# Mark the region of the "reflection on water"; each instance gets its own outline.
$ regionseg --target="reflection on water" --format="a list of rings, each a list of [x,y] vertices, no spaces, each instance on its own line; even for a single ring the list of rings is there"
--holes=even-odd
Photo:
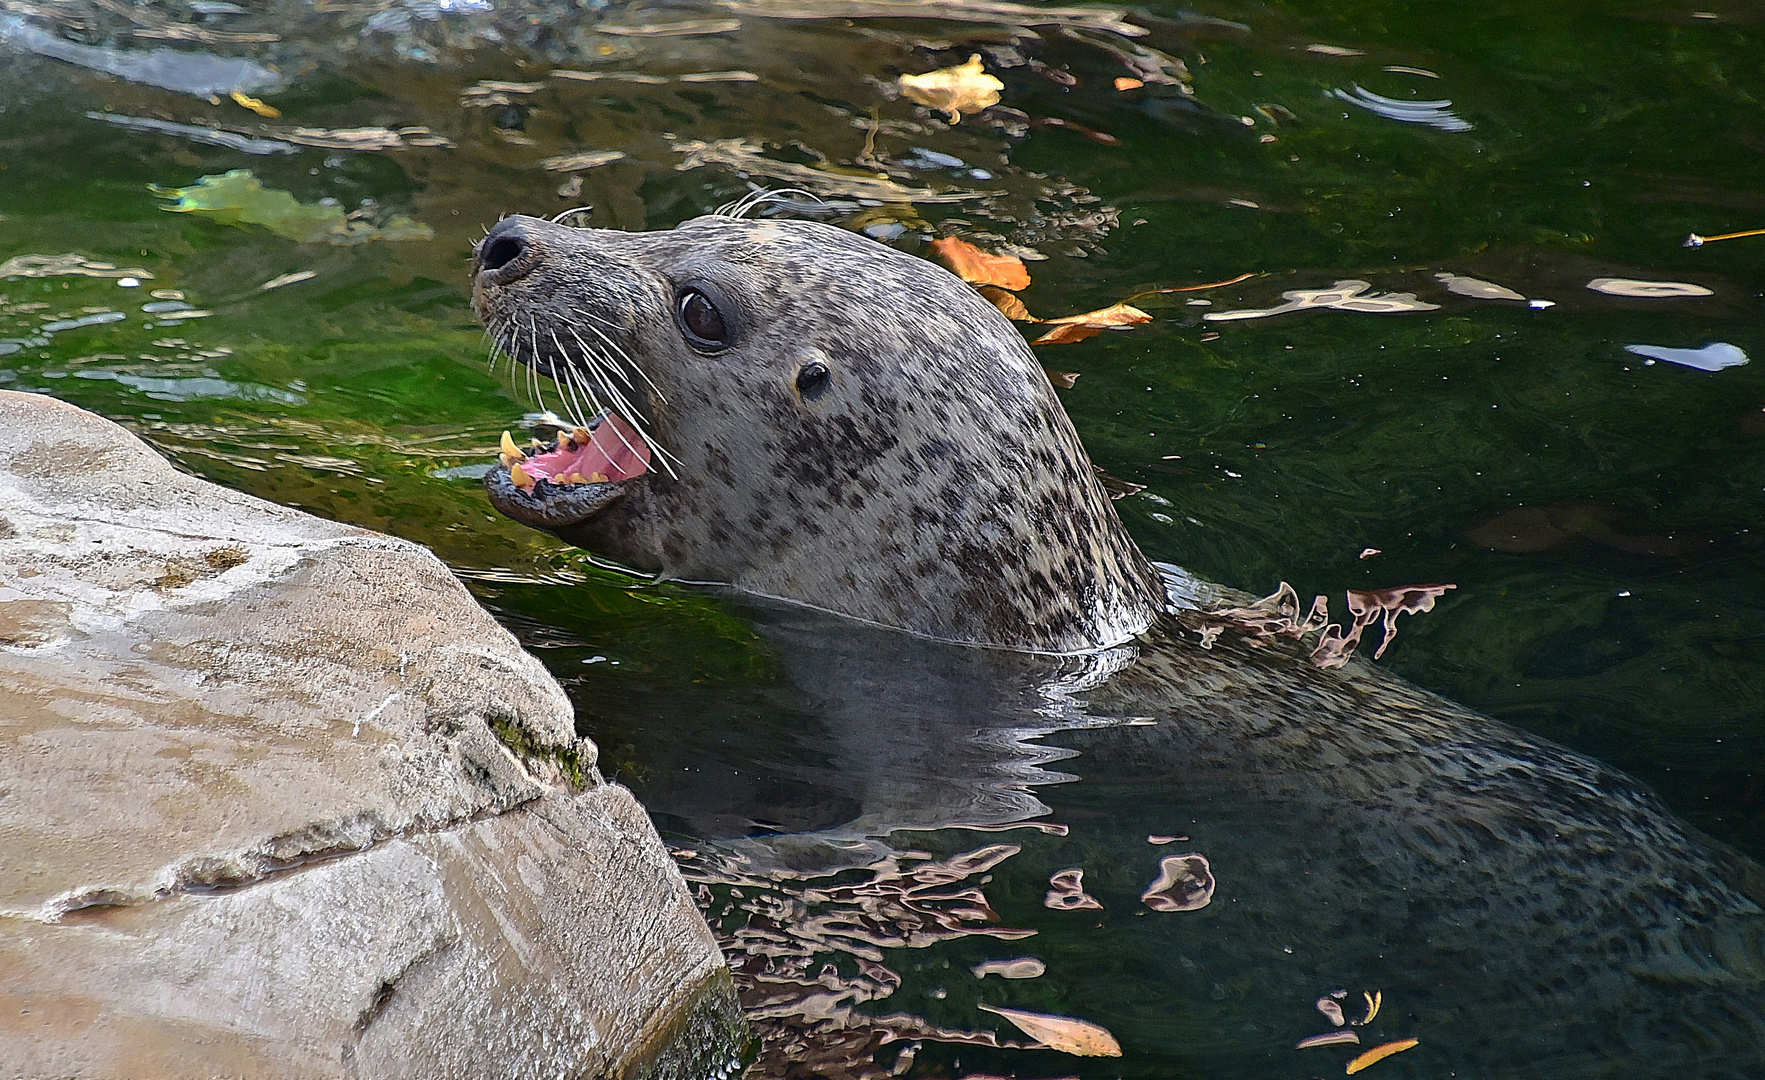
[[[1181,1067],[1209,1075],[1280,1076],[1317,1065],[1293,1047],[1315,1033],[1315,1001],[1344,986],[1369,987],[1356,1038],[1307,1043],[1343,1054],[1416,1037],[1413,1067],[1475,1075],[1592,1076],[1620,1066],[1628,1076],[1744,1076],[1765,1053],[1765,880],[1755,864],[1681,826],[1652,795],[1605,767],[1414,689],[1365,663],[1317,672],[1296,647],[1243,648],[1229,637],[1203,652],[1187,630],[1083,663],[950,648],[791,610],[742,605],[780,669],[768,696],[793,719],[769,738],[679,714],[636,756],[659,767],[638,789],[683,849],[677,852],[737,970],[739,988],[762,1041],[757,1075],[880,1076],[912,1070],[1003,1073],[1052,1067],[1011,1051],[1011,1028],[988,1023],[982,1005],[1064,1014],[1106,1027],[1125,1049],[1127,1075]],[[758,759],[793,789],[789,825],[761,779],[736,775]],[[1038,977],[989,988],[984,974],[1029,953]],[[592,727],[610,703],[577,695]],[[1174,834],[1191,850],[1165,854]]]
[[[264,497],[431,544],[569,684],[610,771],[639,789],[685,858],[765,1017],[764,1073],[1169,1077],[1330,1075],[1358,1053],[1417,1038],[1370,1075],[1759,1075],[1758,864],[1765,847],[1764,391],[1760,306],[1759,28],[1740,11],[1590,3],[1215,5],[1206,14],[1061,4],[795,0],[570,5],[532,0],[118,4],[69,0],[0,14],[0,385],[62,396],[122,420],[185,467]],[[1082,313],[1174,284],[1232,281],[1205,296],[1150,293],[1135,331],[1040,348],[1135,537],[1153,555],[1261,595],[1284,579],[1302,595],[1372,594],[1407,581],[1457,583],[1380,661],[1522,729],[1525,735],[1350,666],[1335,675],[1190,637],[1063,665],[934,648],[621,577],[489,512],[476,480],[505,430],[546,407],[489,371],[464,284],[469,244],[505,211],[655,229],[779,186],[796,188],[753,212],[822,217],[919,255],[946,235],[1033,263],[1027,310]],[[182,190],[240,169],[327,219],[430,225],[435,239],[347,246],[298,242],[254,224],[164,212],[148,185]],[[1122,1042],[1119,1061],[1006,1048],[1029,1038],[982,1006],[1089,1021]],[[957,67],[977,54],[1001,101],[956,122],[901,93],[901,78]]]

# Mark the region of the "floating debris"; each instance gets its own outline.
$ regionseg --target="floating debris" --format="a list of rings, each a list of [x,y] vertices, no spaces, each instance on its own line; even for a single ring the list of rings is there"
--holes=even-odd
[[[1689,248],[1701,247],[1706,243],[1746,237],[1765,235],[1765,229],[1754,229],[1708,236],[1704,236],[1694,233],[1689,234],[1682,246]]]
[[[1365,55],[1364,51],[1352,48],[1325,44],[1315,43],[1307,46],[1306,51],[1318,54],[1336,57],[1352,57]]]
[[[979,54],[972,54],[965,63],[919,75],[905,74],[898,77],[897,85],[901,93],[918,104],[944,112],[951,124],[959,123],[962,115],[976,113],[999,102],[1004,84],[994,76],[986,74]]]
[[[1601,277],[1589,281],[1586,288],[1609,295],[1644,298],[1699,297],[1713,295],[1713,290],[1691,283]]]
[[[741,139],[723,139],[714,141],[684,140],[674,143],[674,149],[685,156],[675,167],[678,172],[709,166],[720,166],[747,176],[767,178],[818,197],[845,197],[864,205],[917,204],[945,204],[983,198],[989,193],[970,190],[937,191],[900,184],[881,174],[856,174],[830,171],[795,162],[780,161],[766,156],[758,144]],[[837,205],[830,203],[822,209],[838,209]]]
[[[379,151],[421,147],[454,148],[456,144],[425,126],[409,126],[396,129],[373,127],[334,129],[301,127],[273,132],[292,143],[319,148],[361,151]]]
[[[782,19],[904,19],[962,22],[1023,27],[1059,26],[1067,33],[1077,30],[1097,30],[1127,38],[1146,37],[1151,31],[1126,20],[1127,12],[1119,8],[1099,7],[1030,5],[1000,0],[721,0],[721,5],[739,14]],[[1214,26],[1248,32],[1248,25],[1191,14],[1188,19]]]
[[[1205,313],[1203,319],[1210,321],[1234,321],[1268,317],[1289,312],[1323,308],[1368,313],[1386,313],[1437,310],[1439,305],[1422,302],[1412,293],[1369,293],[1371,283],[1352,279],[1335,282],[1329,289],[1285,291],[1282,296],[1285,303],[1269,308]]]
[[[1362,992],[1367,1005],[1366,1015],[1361,1019],[1354,1022],[1355,1026],[1365,1026],[1371,1023],[1377,1016],[1382,1005],[1382,991]]]
[[[280,110],[267,104],[260,99],[249,96],[240,90],[235,89],[230,92],[230,98],[240,106],[267,118],[278,118],[282,115]]]
[[[1062,344],[1085,340],[1107,329],[1122,329],[1152,321],[1151,315],[1126,303],[1118,303],[1106,308],[1078,315],[1037,321],[1056,328],[1033,340],[1032,345]]]
[[[1400,74],[1408,74],[1435,79],[1441,79],[1440,75],[1430,70],[1399,65],[1389,65],[1382,68],[1384,72]]]
[[[1339,1003],[1331,997],[1327,995],[1318,999],[1315,1004],[1316,1008],[1330,1020],[1335,1027],[1343,1027],[1347,1022],[1343,1011]]]
[[[175,136],[206,144],[219,146],[261,156],[297,153],[299,148],[290,142],[255,137],[221,129],[176,123],[157,119],[102,112],[87,112],[85,116],[140,132]]]
[[[680,74],[677,78],[679,82],[691,84],[760,82],[760,75],[742,69]]]
[[[1479,279],[1446,272],[1441,272],[1434,275],[1451,293],[1478,299],[1495,299],[1525,302],[1527,297],[1501,285]]]
[[[1127,77],[1116,77],[1114,80],[1114,88],[1118,91],[1125,91],[1142,88],[1145,84],[1143,80],[1137,78]]]
[[[470,100],[498,97],[506,97],[510,95],[522,96],[534,94],[544,89],[547,84],[540,82],[515,82],[495,80],[482,80],[461,92],[462,103],[466,103]]]
[[[1750,359],[1743,350],[1729,343],[1711,343],[1697,349],[1682,348],[1637,344],[1625,346],[1626,352],[1710,372],[1746,364]]]
[[[943,237],[930,243],[931,250],[946,267],[965,281],[978,285],[999,287],[1008,290],[1019,290],[1029,287],[1031,278],[1022,259],[1009,255],[995,255],[957,237]],[[1007,316],[1033,322],[1020,300],[1011,296],[1011,301],[1021,316],[1006,312]]]
[[[317,276],[315,271],[309,270],[301,270],[278,276],[267,281],[258,286],[259,291],[268,291],[312,279]]]
[[[1005,979],[1016,980],[1038,978],[1046,972],[1046,965],[1039,959],[1032,957],[1024,957],[1015,959],[982,961],[971,969],[977,979],[984,979],[987,975],[996,974]]]
[[[1398,587],[1384,590],[1346,590],[1347,605],[1353,621],[1347,630],[1340,623],[1326,626],[1309,659],[1315,666],[1326,669],[1342,666],[1357,647],[1365,629],[1375,621],[1383,619],[1382,638],[1372,657],[1379,660],[1397,635],[1396,620],[1399,615],[1424,613],[1432,610],[1438,597],[1455,588],[1454,584],[1430,584]]]
[[[1392,1055],[1418,1045],[1419,1040],[1411,1038],[1384,1044],[1369,1050],[1350,1061],[1347,1066],[1346,1073],[1352,1075]]]
[[[1190,837],[1179,835],[1163,835],[1153,834],[1147,836],[1147,842],[1152,845],[1157,846],[1163,846],[1174,842],[1187,841]]]
[[[140,268],[119,268],[112,264],[90,260],[76,253],[68,253],[57,256],[50,256],[29,254],[16,256],[0,264],[0,278],[22,277],[27,278],[42,278],[58,276],[80,276],[96,278],[115,279],[126,287],[138,287],[142,280],[153,280],[154,274]],[[123,284],[132,281],[133,285]]]
[[[1355,84],[1352,93],[1338,89],[1331,91],[1331,95],[1341,100],[1373,112],[1383,117],[1401,122],[1427,125],[1446,132],[1462,132],[1472,130],[1473,125],[1452,113],[1452,100],[1420,101],[1408,101],[1390,98],[1375,94]]]
[[[82,316],[78,318],[52,321],[37,328],[40,333],[49,334],[90,326],[106,324],[123,320],[127,317],[124,312],[107,311]]]
[[[1197,910],[1210,904],[1215,890],[1215,880],[1207,859],[1198,852],[1168,856],[1161,860],[1159,877],[1147,889],[1140,899],[1152,910],[1159,912],[1172,912]]]
[[[233,170],[228,173],[201,177],[196,184],[185,188],[168,188],[148,184],[153,194],[171,201],[161,208],[173,212],[202,214],[228,225],[258,225],[290,239],[305,243],[355,244],[371,240],[432,240],[433,230],[405,216],[394,216],[380,226],[346,215],[341,206],[321,204],[312,205],[299,203],[290,192],[265,188],[250,170]]]
[[[1358,559],[1363,560],[1373,558],[1383,553],[1380,549],[1369,547],[1364,549],[1357,555]]]
[[[1057,872],[1051,876],[1049,889],[1045,895],[1044,906],[1056,910],[1101,910],[1104,905],[1084,891],[1082,884],[1083,870],[1079,868],[1069,868]]]
[[[667,77],[631,72],[597,72],[566,69],[555,69],[549,73],[553,77],[576,81],[590,82],[601,81],[615,81],[626,82],[642,85],[664,85],[670,81]]]
[[[1096,1024],[1068,1017],[991,1006],[979,1002],[976,1008],[1003,1017],[1039,1043],[1039,1048],[1053,1049],[1078,1056],[1109,1057],[1122,1057],[1121,1047],[1110,1032]]]
[[[739,19],[706,19],[675,22],[619,25],[595,24],[592,28],[597,32],[618,36],[637,37],[678,37],[714,35],[734,32],[742,28]]]
[[[626,155],[623,151],[610,150],[608,151],[594,151],[543,159],[538,163],[541,168],[549,171],[570,172],[590,169],[624,159]]]
[[[1296,1045],[1295,1049],[1307,1049],[1323,1046],[1347,1044],[1359,1045],[1360,1040],[1358,1034],[1351,1029],[1346,1029],[1319,1034],[1302,1039]]]

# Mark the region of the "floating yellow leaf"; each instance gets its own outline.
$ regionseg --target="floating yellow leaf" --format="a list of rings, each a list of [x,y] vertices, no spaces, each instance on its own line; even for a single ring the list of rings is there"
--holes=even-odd
[[[1143,81],[1137,78],[1125,77],[1118,77],[1114,79],[1115,90],[1124,91],[1140,88],[1145,85]]]
[[[1039,1043],[1041,1047],[1061,1051],[1077,1056],[1118,1057],[1123,1055],[1119,1043],[1106,1029],[1088,1022],[1066,1017],[991,1006],[980,1002],[977,1006],[980,1010],[1002,1016]]]
[[[980,56],[975,53],[963,64],[919,75],[903,74],[897,80],[901,93],[919,104],[945,112],[952,124],[958,123],[963,113],[975,113],[999,102],[1004,85],[999,79],[985,73]]]
[[[1106,308],[1078,315],[1041,321],[1056,328],[1034,340],[1033,344],[1061,344],[1085,340],[1106,329],[1128,326],[1152,321],[1152,316],[1126,303],[1118,303]]]
[[[1418,1045],[1419,1040],[1411,1038],[1383,1044],[1366,1051],[1349,1062],[1346,1071],[1348,1075],[1352,1075],[1392,1055]]]
[[[964,280],[977,285],[995,285],[1011,290],[1021,290],[1030,284],[1029,273],[1021,260],[1011,256],[993,255],[956,237],[945,237],[933,242],[930,248],[948,268]]]
[[[250,96],[238,90],[233,90],[230,95],[234,102],[262,116],[269,118],[277,118],[281,116],[280,111],[259,99]]]
[[[1357,1026],[1364,1026],[1371,1023],[1377,1015],[1382,1005],[1382,991],[1371,993],[1363,992],[1363,996],[1366,1000],[1367,1006],[1367,1012],[1364,1018],[1357,1022]]]

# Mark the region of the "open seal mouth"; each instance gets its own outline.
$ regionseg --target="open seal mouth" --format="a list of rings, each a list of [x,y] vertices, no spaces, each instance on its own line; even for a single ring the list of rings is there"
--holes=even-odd
[[[578,524],[624,494],[630,482],[650,472],[651,449],[633,426],[615,413],[608,412],[588,426],[559,432],[554,442],[523,452],[504,431],[497,467],[486,475],[485,483],[494,507],[515,520],[547,530]]]

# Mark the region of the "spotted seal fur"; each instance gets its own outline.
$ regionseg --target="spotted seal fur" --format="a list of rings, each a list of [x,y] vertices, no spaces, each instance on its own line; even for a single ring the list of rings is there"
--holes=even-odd
[[[895,831],[1012,823],[1040,813],[1035,787],[1075,779],[1041,767],[1079,750],[1073,770],[1134,792],[1102,815],[1082,784],[1059,787],[1083,813],[1085,854],[1102,891],[1113,868],[1147,866],[1149,833],[1191,824],[1221,889],[1204,924],[1142,924],[1147,957],[1182,958],[1165,983],[1109,967],[1097,994],[1177,1004],[1216,1031],[1284,1030],[1270,1003],[1298,1005],[1350,976],[1386,987],[1403,1035],[1420,1034],[1416,1066],[1466,1075],[1754,1078],[1765,1074],[1765,877],[1756,863],[1696,833],[1639,784],[1592,761],[1419,690],[1370,664],[1320,672],[1285,645],[1254,649],[1229,635],[1209,651],[1159,625],[1127,646],[1069,658],[935,646],[790,610],[755,612],[810,703],[786,748],[767,755],[744,733],[741,770],[662,767],[645,801],[709,840],[781,812],[779,790],[791,790],[792,834],[740,837],[743,865],[782,868],[766,887],[889,857]],[[476,303],[505,350],[584,395],[623,398],[600,425],[526,458],[513,445],[488,485],[505,512],[641,567],[716,581],[935,637],[1050,651],[1084,651],[1158,621],[1159,582],[1113,515],[1043,374],[1014,330],[949,274],[869,241],[818,225],[702,219],[661,234],[598,233],[518,218],[494,228],[478,249]],[[1228,1053],[1224,1036],[1169,1066],[1235,1075],[1292,1075],[1311,1063],[1274,1058],[1258,1039]],[[703,739],[727,749],[726,708],[680,708],[670,686],[668,711],[716,717]],[[700,766],[673,724],[655,758]],[[749,778],[754,760],[789,763],[774,783]]]
[[[612,422],[527,460],[511,445],[486,485],[502,512],[640,570],[735,587],[942,640],[1050,652],[1082,651],[1119,643],[1148,628],[1163,605],[1160,578],[1122,527],[1039,363],[1014,327],[964,283],[941,268],[838,228],[814,222],[701,217],[664,232],[634,233],[577,228],[516,215],[492,228],[476,248],[473,304],[502,350],[575,394],[584,414],[606,411]],[[581,479],[557,461],[573,450]]]

